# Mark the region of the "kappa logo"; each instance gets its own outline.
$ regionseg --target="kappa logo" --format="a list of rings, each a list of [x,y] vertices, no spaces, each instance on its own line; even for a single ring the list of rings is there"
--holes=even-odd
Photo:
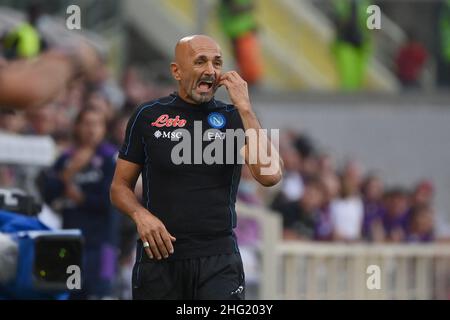
[[[225,116],[219,113],[215,112],[209,114],[207,119],[209,124],[212,128],[219,129],[223,128],[224,127],[226,123],[226,119]]]
[[[157,120],[151,123],[151,126],[160,127],[158,128],[165,127],[184,127],[187,121],[185,119],[181,119],[178,115],[174,118],[170,118],[168,114],[163,114],[157,118]]]
[[[231,295],[234,295],[242,293],[244,289],[244,288],[242,285],[240,286],[235,290],[231,292]]]

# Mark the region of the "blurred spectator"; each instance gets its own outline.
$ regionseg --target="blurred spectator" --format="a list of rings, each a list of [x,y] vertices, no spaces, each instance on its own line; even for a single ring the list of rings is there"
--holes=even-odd
[[[339,179],[336,174],[332,171],[328,172],[322,171],[323,172],[320,177],[321,182],[324,188],[324,200],[322,205],[319,211],[316,219],[315,228],[315,239],[321,241],[333,241],[333,223],[331,217],[331,203],[337,198],[340,193],[340,183]]]
[[[428,205],[420,205],[413,208],[410,214],[407,232],[407,236],[406,241],[411,242],[431,242],[434,238],[433,234],[434,216],[432,208]]]
[[[397,76],[402,84],[405,88],[418,87],[420,84],[420,79],[422,71],[427,59],[428,55],[426,49],[423,44],[418,41],[413,33],[409,33],[406,41],[400,48],[395,59],[396,63],[397,72]]]
[[[47,45],[41,36],[38,27],[39,20],[42,15],[42,8],[37,4],[31,4],[27,10],[27,22],[22,23],[5,35],[3,39],[3,45],[4,55],[7,59],[26,58],[31,58],[36,56],[45,49]]]
[[[171,93],[175,90],[173,86],[162,86],[153,82],[144,80],[138,71],[137,67],[133,66],[128,66],[125,70],[123,74],[121,85],[125,96],[125,100],[123,108],[126,112],[132,112],[139,105],[144,101],[149,101],[161,96],[167,95]]]
[[[368,30],[366,24],[367,14],[366,10],[370,3],[365,0],[334,0],[336,31],[336,39],[333,45],[333,51],[335,58],[337,70],[340,80],[340,85],[343,90],[350,91],[357,90],[363,87],[366,74],[367,65],[372,49]]]
[[[280,155],[284,163],[284,167],[283,178],[281,182],[281,189],[275,197],[272,204],[273,209],[277,209],[287,203],[298,201],[301,197],[304,191],[303,180],[301,173],[302,164],[300,155],[294,147],[292,139],[289,135],[283,134],[280,141],[282,141],[279,147]]]
[[[132,114],[124,111],[120,113],[116,115],[116,116],[112,121],[110,126],[110,130],[108,130],[109,134],[109,138],[110,142],[118,148],[121,146],[125,137],[127,124]]]
[[[294,141],[294,145],[301,159],[301,173],[303,178],[316,177],[318,173],[319,169],[319,165],[316,152],[317,152],[314,144],[311,138],[305,133],[300,133],[302,134],[296,136]]]
[[[87,94],[86,101],[86,106],[100,111],[105,115],[108,124],[112,121],[115,116],[116,112],[116,111],[113,106],[105,95],[99,91],[92,91]]]
[[[26,175],[26,170],[24,170],[23,166],[15,164],[0,164],[0,186],[4,188],[9,188],[23,186],[25,185]],[[22,133],[24,129],[26,124],[26,120],[24,115],[22,111],[4,110],[0,109],[0,134],[3,132],[13,134],[18,134]]]
[[[125,108],[127,112],[133,111],[135,107],[144,101],[146,101],[147,95],[147,89],[145,85],[140,77],[136,68],[130,66],[125,69],[122,79],[122,86],[126,97]]]
[[[384,209],[382,214],[383,224],[385,235],[386,241],[391,242],[401,242],[405,240],[407,225],[409,207],[408,198],[408,194],[403,188],[395,187],[388,191],[385,195],[385,201]]]
[[[69,146],[71,142],[70,132],[72,127],[72,120],[66,112],[65,106],[56,100],[56,101],[47,104],[39,108],[27,110],[26,113],[27,125],[25,133],[31,135],[50,136],[56,144],[57,149],[56,157]]]
[[[95,70],[91,75],[89,79],[89,90],[96,96],[103,99],[109,106],[111,113],[119,112],[122,108],[125,102],[125,96],[122,90],[118,84],[112,76],[110,71],[108,68],[107,61],[101,61],[98,66]]]
[[[219,6],[219,17],[222,29],[231,42],[233,49],[234,56],[238,66],[239,72],[243,79],[251,86],[255,85],[262,79],[263,71],[263,67],[259,41],[257,35],[257,23],[254,14],[254,0],[221,0]]]
[[[18,134],[22,133],[25,128],[26,124],[26,120],[23,112],[19,111],[10,110],[6,110],[0,109],[0,130],[5,132]]]
[[[361,173],[358,164],[350,161],[345,165],[341,179],[341,197],[333,201],[330,206],[331,219],[333,226],[333,236],[335,240],[354,241],[359,240],[361,237],[363,217],[363,203],[359,192],[360,188],[360,177]]]
[[[316,153],[316,149],[312,140],[310,136],[304,133],[301,133],[293,137],[294,141],[294,145],[297,150],[302,158],[303,159],[314,156]]]
[[[437,60],[438,64],[437,71],[438,81],[438,85],[449,87],[450,85],[450,0],[443,0],[439,12],[438,24],[439,40],[439,48]]]
[[[260,278],[260,258],[259,254],[260,238],[260,229],[257,219],[241,217],[238,213],[237,220],[237,225],[234,231],[237,237],[243,264],[246,274],[246,286],[247,294],[250,294],[250,297],[255,296],[256,292],[256,286]],[[237,199],[241,202],[251,206],[262,207],[264,203],[259,185],[254,179],[250,171],[247,166],[243,166],[242,169],[241,180],[238,188]]]
[[[302,157],[302,168],[301,172],[304,179],[306,179],[310,177],[314,177],[318,175],[319,171],[319,161],[316,155],[314,154],[306,157]]]
[[[412,207],[424,205],[431,205],[433,199],[434,193],[434,188],[432,182],[428,180],[421,180],[415,187],[412,194],[411,199],[411,205]]]
[[[247,166],[243,166],[242,169],[241,180],[238,189],[237,197],[239,201],[241,201],[246,204],[256,206],[262,206],[264,203],[259,185],[256,182],[251,174],[251,173]]]
[[[125,136],[126,132],[126,127],[130,117],[131,117],[131,112],[123,111],[118,114],[115,117],[111,122],[109,127],[108,134],[108,140],[114,145],[117,150],[122,146]],[[136,184],[135,189],[135,193],[138,199],[142,200],[142,180],[140,175]],[[135,224],[127,219],[127,223],[130,222],[132,227],[135,229]]]
[[[109,200],[109,187],[111,183],[115,165],[116,149],[104,141],[106,126],[104,114],[94,109],[84,109],[79,114],[75,121],[74,133],[75,143],[74,147],[66,151],[56,162],[53,168],[44,174],[42,182],[42,189],[43,197],[47,203],[52,205],[53,209],[62,213],[63,219],[63,227],[67,229],[75,228],[81,229],[85,238],[85,250],[84,281],[81,292],[74,293],[72,298],[99,298],[111,296],[113,281],[116,274],[118,229],[117,223],[118,215],[113,209]]]
[[[364,213],[362,231],[362,235],[365,240],[377,242],[383,241],[384,235],[382,219],[383,205],[383,184],[379,176],[375,174],[369,174],[365,179],[362,185],[362,190]]]
[[[64,96],[64,100],[61,102],[65,107],[65,111],[70,119],[74,119],[83,107],[85,103],[84,98],[86,95],[87,87],[86,89],[85,82],[81,79],[72,82]]]
[[[243,166],[242,170],[241,179],[238,189],[237,197],[238,201],[251,206],[263,206],[264,202],[262,198],[262,194],[260,192],[259,186],[252,176],[250,171],[247,166]],[[240,245],[249,246],[253,246],[257,245],[259,238],[258,222],[254,220],[255,219],[238,217],[238,223],[235,231]]]
[[[37,109],[32,109],[26,112],[28,123],[28,129],[27,133],[35,135],[47,135],[51,136],[55,133],[57,124],[56,120],[57,116],[56,105],[52,103],[49,103]]]
[[[319,211],[323,204],[325,197],[325,192],[323,186],[318,179],[311,178],[305,181],[304,190],[301,200],[288,203],[278,208],[278,211],[281,212],[283,219],[283,228],[284,226],[283,236],[285,240],[313,240],[315,235],[316,221]]]
[[[130,218],[125,215],[119,215],[119,233],[120,235],[118,265],[119,269],[118,284],[118,295],[120,299],[132,299],[132,290],[130,280],[135,259],[135,254],[136,240],[138,236],[135,223]],[[131,113],[122,110],[111,122],[109,133],[109,141],[118,149],[121,147],[126,133],[126,127],[130,117]],[[140,202],[142,200],[142,179],[140,175],[135,187],[135,193]]]
[[[335,176],[336,169],[335,167],[335,163],[333,158],[330,154],[326,153],[322,153],[317,156],[318,174],[321,176],[328,176],[330,175]]]

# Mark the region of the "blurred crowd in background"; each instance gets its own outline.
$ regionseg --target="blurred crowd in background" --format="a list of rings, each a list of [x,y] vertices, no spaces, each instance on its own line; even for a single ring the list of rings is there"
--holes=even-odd
[[[364,172],[363,165],[350,159],[338,167],[332,155],[319,151],[307,135],[286,131],[283,135],[280,150],[285,166],[284,178],[278,191],[270,190],[271,194],[264,194],[264,189],[260,189],[245,169],[238,195],[240,200],[250,205],[267,206],[281,215],[283,219],[284,232],[283,236],[285,240],[324,241],[339,241],[354,242],[358,241],[391,243],[408,242],[429,242],[435,240],[433,230],[433,183],[425,179],[412,186],[404,186],[384,187],[382,179],[376,172]],[[243,238],[255,233],[242,230]]]
[[[6,133],[52,137],[57,148],[53,167],[35,173],[35,190],[28,190],[47,204],[45,209],[62,218],[62,228],[81,228],[85,238],[87,276],[85,290],[73,298],[130,297],[129,281],[134,260],[134,247],[137,236],[134,224],[115,210],[109,202],[109,187],[114,169],[114,160],[124,138],[127,121],[138,104],[169,94],[176,89],[174,85],[164,85],[146,80],[140,70],[131,64],[125,67],[121,77],[117,80],[108,69],[107,59],[103,59],[89,80],[83,79],[72,82],[64,92],[44,106],[23,111],[0,109],[0,130]],[[282,132],[280,150],[285,166],[283,182],[275,188],[267,190],[259,187],[247,169],[243,169],[237,200],[249,205],[269,209],[282,217],[285,240],[393,243],[435,242],[433,196],[435,191],[432,182],[425,178],[413,185],[386,188],[381,177],[354,159],[338,165],[332,155],[317,148],[312,137],[294,129]],[[337,35],[335,50],[337,67],[340,71],[343,88],[352,89],[360,87],[370,46],[359,15],[364,1],[338,4],[336,17]],[[256,84],[262,75],[256,35],[256,25],[251,15],[251,1],[222,1],[221,9],[223,29],[233,43],[237,64],[250,84]],[[449,70],[450,60],[450,2],[446,1],[441,22],[442,33],[447,35],[441,52],[430,53],[411,35],[398,54],[398,77],[405,86],[416,86],[421,69],[430,54],[439,55],[443,70]],[[32,58],[51,48],[41,36],[35,26],[41,12],[38,7],[31,6],[28,13],[28,22],[3,35],[0,57],[3,61]],[[260,244],[260,228],[254,219],[239,218],[236,233],[242,250],[248,281],[257,281],[258,267],[258,248]],[[0,186],[25,188],[30,175],[25,167],[14,164],[0,164]],[[439,81],[447,86],[450,72],[444,72]],[[138,183],[136,194],[142,192]]]

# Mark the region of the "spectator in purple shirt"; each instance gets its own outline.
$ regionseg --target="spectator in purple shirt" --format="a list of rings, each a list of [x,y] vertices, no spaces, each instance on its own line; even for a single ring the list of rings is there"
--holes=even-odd
[[[383,205],[382,201],[383,195],[383,184],[380,178],[375,174],[369,174],[364,180],[362,186],[362,191],[364,214],[362,231],[364,240],[378,242],[383,240],[383,230],[382,217]]]
[[[251,217],[243,217],[238,212],[237,225],[235,229],[235,233],[238,241],[241,256],[244,268],[246,272],[246,286],[247,296],[253,298],[257,297],[256,293],[261,276],[261,264],[259,252],[261,237],[260,225],[256,219]],[[242,169],[241,177],[241,181],[238,188],[237,200],[249,206],[253,206],[262,208],[264,205],[263,197],[259,185],[254,179],[248,167],[244,166]]]
[[[415,187],[412,194],[411,199],[411,205],[414,206],[427,205],[431,205],[434,195],[434,188],[432,182],[428,180],[421,180]]]
[[[324,200],[322,206],[318,212],[317,217],[315,221],[315,240],[324,241],[333,241],[333,225],[330,212],[330,206],[333,200],[337,198],[341,192],[340,187],[340,183],[339,178],[334,172],[330,171],[321,175],[320,180],[323,186],[324,190]]]
[[[428,205],[420,205],[413,208],[410,215],[409,220],[407,232],[407,242],[429,242],[433,241],[434,237],[433,232],[434,216],[432,208]]]
[[[96,299],[113,296],[113,283],[116,273],[118,232],[118,215],[111,205],[109,198],[109,189],[113,176],[117,151],[113,146],[105,142],[106,120],[103,113],[95,109],[88,108],[81,110],[75,121],[74,130],[74,146],[62,154],[51,169],[44,173],[41,179],[41,189],[44,200],[63,215],[63,229],[81,229],[85,241],[84,250],[83,279],[82,290],[71,292],[71,299]]]
[[[264,203],[259,187],[255,180],[253,178],[249,169],[244,167],[242,170],[241,179],[237,195],[237,199],[247,205],[252,206],[263,207]],[[238,216],[238,222],[235,231],[239,244],[252,246],[257,245],[259,238],[259,227],[256,219]]]
[[[384,209],[382,213],[382,217],[385,236],[385,240],[391,242],[401,242],[405,240],[409,207],[408,199],[408,195],[406,191],[402,188],[397,187],[388,191],[385,196],[385,202]]]

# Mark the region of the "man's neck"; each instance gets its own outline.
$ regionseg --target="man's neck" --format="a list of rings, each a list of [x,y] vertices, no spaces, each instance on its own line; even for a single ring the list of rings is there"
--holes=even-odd
[[[177,94],[178,96],[183,102],[194,105],[201,105],[210,103],[214,98],[214,95],[210,100],[203,102],[199,103],[193,100],[185,93],[178,91]]]
[[[187,93],[183,92],[182,90],[178,90],[177,94],[180,99],[181,97],[181,100],[189,104],[199,104],[197,103],[188,96]]]

